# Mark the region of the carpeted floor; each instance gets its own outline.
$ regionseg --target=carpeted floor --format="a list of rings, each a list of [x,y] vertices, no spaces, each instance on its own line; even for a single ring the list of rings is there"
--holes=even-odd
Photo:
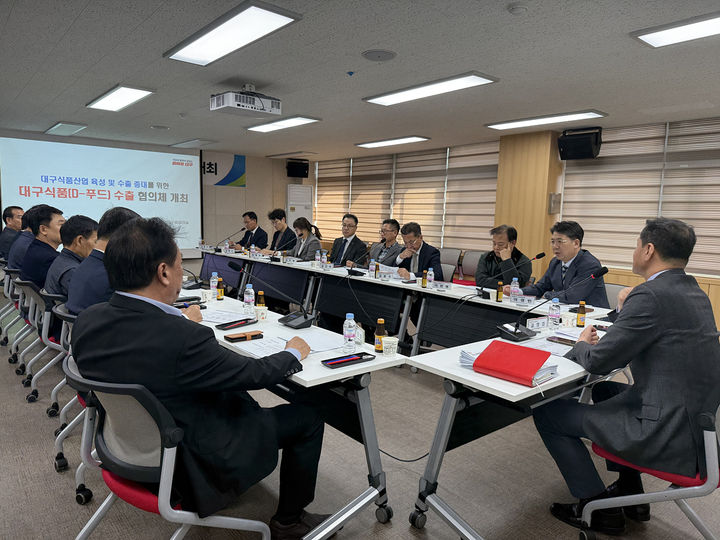
[[[0,539],[73,539],[108,493],[98,473],[90,471],[85,482],[95,495],[87,506],[79,506],[74,499],[74,472],[80,460],[78,453],[79,433],[66,441],[65,450],[71,469],[58,475],[53,468],[53,432],[60,422],[45,415],[51,389],[62,376],[58,366],[39,381],[39,401],[29,405],[24,399],[29,390],[22,387],[12,365],[7,364],[7,348],[1,347],[0,358],[0,397],[3,412],[0,423]],[[557,469],[543,446],[530,419],[525,420],[447,453],[440,476],[438,493],[487,539],[575,539],[578,531],[553,519],[547,510],[550,502],[571,500]],[[387,452],[404,460],[421,456],[429,450],[443,395],[441,378],[425,373],[412,374],[407,367],[375,373],[370,387],[380,446]],[[391,540],[422,538],[443,540],[458,538],[434,512],[429,512],[425,529],[416,531],[407,521],[417,495],[418,482],[427,459],[405,464],[383,455],[389,499],[396,517],[384,526],[376,521],[373,507],[365,510],[336,536],[338,540],[374,538]],[[332,428],[326,430],[316,495],[309,511],[332,512],[362,492],[367,485],[363,447]],[[147,514],[118,500],[93,535],[104,540],[169,538],[175,528],[156,515]],[[651,521],[645,524],[629,523],[627,537],[657,540],[700,537],[674,503],[653,504]],[[277,489],[277,470],[224,512],[231,515],[268,520],[275,508]],[[705,499],[690,502],[712,530],[720,534],[720,514],[717,510],[720,495],[716,493]],[[258,538],[253,534],[193,527],[187,538]],[[253,394],[264,406],[272,406],[280,400],[264,390]],[[661,489],[665,483],[646,480],[646,488]],[[68,388],[61,393],[62,404],[73,395]],[[614,478],[603,471],[608,482]]]

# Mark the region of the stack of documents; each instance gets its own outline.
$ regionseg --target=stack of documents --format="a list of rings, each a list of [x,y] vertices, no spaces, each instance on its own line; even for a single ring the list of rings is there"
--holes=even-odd
[[[557,365],[543,360],[548,358],[549,353],[526,348],[527,358],[520,354],[513,357],[506,356],[510,352],[516,347],[522,350],[520,346],[498,342],[494,342],[483,353],[461,350],[460,359],[460,366],[482,373],[528,386],[536,386],[550,380],[557,375]],[[490,349],[503,349],[494,352]],[[506,361],[500,359],[505,355]]]

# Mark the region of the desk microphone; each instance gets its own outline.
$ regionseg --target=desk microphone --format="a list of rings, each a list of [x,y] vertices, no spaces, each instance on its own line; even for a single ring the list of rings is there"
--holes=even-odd
[[[512,331],[507,329],[504,325],[497,325],[497,328],[500,333],[501,337],[515,342],[524,341],[536,335],[537,333],[520,324],[523,317],[524,317],[537,308],[552,300],[552,298],[548,298],[520,314]],[[608,267],[601,267],[597,272],[592,274],[578,282],[573,284],[562,292],[568,291],[591,280],[598,279],[608,273]]]
[[[216,252],[220,252],[221,251],[219,247],[220,244],[225,241],[246,230],[246,227],[242,227],[241,229],[233,233],[227,237],[219,241],[215,246],[215,250]]]
[[[312,315],[308,314],[302,303],[284,293],[260,278],[251,274],[241,265],[233,261],[229,261],[227,266],[232,269],[245,274],[251,279],[258,281],[273,291],[279,294],[291,302],[300,305],[300,311],[295,311],[290,313],[286,316],[279,319],[279,322],[291,328],[296,329],[309,328],[316,319]]]
[[[190,270],[184,267],[183,266],[183,270],[188,273],[192,275],[194,279],[194,283],[193,284],[184,286],[183,288],[189,290],[197,289],[201,288],[201,284],[196,274]]]
[[[490,299],[490,294],[486,291],[484,291],[482,287],[477,287],[477,292],[480,297],[484,299]],[[545,252],[541,252],[528,261],[530,262],[541,259],[545,257]],[[503,275],[505,271],[502,271],[491,277],[487,279],[494,279]],[[514,261],[510,259],[512,263],[517,271]]]

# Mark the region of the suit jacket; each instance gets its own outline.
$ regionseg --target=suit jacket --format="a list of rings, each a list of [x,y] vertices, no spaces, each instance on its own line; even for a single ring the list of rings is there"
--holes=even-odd
[[[513,277],[518,277],[519,284],[521,286],[527,283],[532,273],[532,265],[530,260],[516,248],[513,249],[510,259],[504,261],[498,258],[492,250],[483,255],[478,262],[475,276],[476,286],[496,289],[498,285],[498,281],[502,281],[505,284],[510,284]]]
[[[83,260],[79,255],[67,248],[63,248],[59,255],[52,263],[47,273],[45,284],[45,289],[48,293],[55,294],[59,294],[67,297],[70,282],[73,274]]]
[[[339,264],[341,266],[345,266],[347,261],[349,260],[360,266],[364,266],[367,261],[367,247],[365,243],[356,236],[354,236],[343,256]],[[339,252],[343,248],[345,237],[335,238],[332,248],[329,261],[335,264],[336,258]]]
[[[297,238],[294,232],[288,226],[281,236],[279,231],[277,231],[273,234],[273,238],[271,246],[271,249],[275,251],[291,250],[295,245],[297,241]]]
[[[5,226],[0,234],[0,258],[7,259],[10,248],[19,235],[19,231],[12,229],[12,228]]]
[[[87,308],[95,304],[108,301],[114,291],[110,286],[106,270],[103,262],[104,252],[94,249],[87,258],[83,260],[74,273],[68,292],[68,300],[65,305],[71,313],[78,314]]]
[[[424,242],[423,243],[418,258],[418,271],[416,275],[417,277],[421,277],[424,270],[428,270],[429,268],[433,268],[434,275],[434,279],[438,281],[445,281],[443,273],[439,250],[436,248]],[[403,261],[397,267],[404,268],[410,272],[412,257],[401,260]]]
[[[396,261],[397,256],[404,250],[403,246],[396,242],[387,251],[384,257],[381,258],[381,252],[384,246],[384,242],[373,243],[370,249],[367,261],[374,259],[379,263],[388,266],[397,266]],[[366,264],[363,266],[367,266],[367,262]]]
[[[322,249],[320,241],[314,234],[310,233],[301,249],[300,250],[301,242],[299,238],[294,248],[287,254],[290,256],[295,257],[304,261],[309,261],[314,260],[315,252]]]
[[[245,234],[239,243],[243,247],[249,247],[254,244],[257,249],[265,249],[268,244],[268,236],[266,232],[261,228],[257,227],[253,234],[251,231],[246,231]]]
[[[211,329],[182,317],[169,314],[145,301],[114,294],[109,302],[93,306],[81,313],[73,327],[72,343],[73,353],[82,376],[107,382],[141,384],[154,394],[168,410],[185,434],[177,452],[180,460],[176,470],[175,490],[179,491],[183,508],[196,511],[203,517],[220,510],[244,491],[274,470],[278,459],[277,436],[264,411],[246,391],[275,385],[303,368],[292,353],[283,352],[259,359],[245,357],[223,347],[217,342]]]
[[[564,292],[576,283],[588,278],[591,274],[596,273],[601,269],[602,265],[589,251],[581,249],[566,272],[564,286],[562,278],[562,262],[558,259],[553,257],[545,274],[536,284],[522,288],[523,294],[546,298],[559,298],[560,302],[573,304],[583,300],[590,305],[598,307],[609,308],[609,304],[603,277],[589,280],[582,285],[573,288],[569,292]]]
[[[24,258],[28,248],[35,238],[35,236],[29,231],[21,231],[11,246],[7,258],[8,263],[7,266],[12,269],[21,269]]]
[[[37,239],[33,239],[26,252],[21,268],[20,279],[32,281],[41,290],[45,285],[46,277],[49,269],[52,263],[58,256],[59,252],[48,244]]]
[[[627,297],[615,322],[596,346],[578,342],[567,355],[593,374],[605,374],[630,363],[635,383],[625,392],[589,407],[584,423],[588,436],[601,447],[637,465],[687,476],[695,476],[698,471],[704,472],[703,432],[697,422],[698,413],[706,412],[715,413],[720,401],[720,344],[710,301],[692,276],[686,275],[682,269],[673,269],[661,274],[653,280],[636,286]]]

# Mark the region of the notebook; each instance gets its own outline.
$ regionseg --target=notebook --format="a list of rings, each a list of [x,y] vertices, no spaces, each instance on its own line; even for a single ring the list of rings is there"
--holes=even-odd
[[[479,354],[463,350],[460,355],[460,364],[479,373],[484,374],[532,387],[548,381],[557,375],[557,365],[545,364],[550,356],[550,352],[494,340],[483,352]]]

